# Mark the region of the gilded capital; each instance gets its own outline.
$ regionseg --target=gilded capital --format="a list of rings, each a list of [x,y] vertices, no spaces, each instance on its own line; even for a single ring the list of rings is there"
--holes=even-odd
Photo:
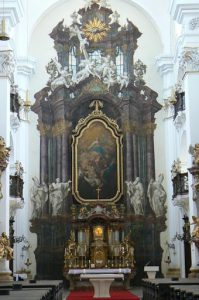
[[[146,135],[153,134],[155,129],[156,129],[156,124],[152,123],[153,122],[142,124],[141,124],[137,122],[126,121],[124,124],[124,125],[123,129],[125,133],[130,133],[142,135]]]
[[[153,134],[155,130],[157,125],[154,123],[150,122],[150,123],[143,124],[142,127],[142,133],[146,135],[148,135]]]
[[[60,120],[54,124],[52,128],[52,134],[53,136],[57,136],[62,135],[68,132],[69,132],[70,129],[72,125],[71,122],[63,120]]]
[[[37,126],[37,128],[40,132],[41,137],[42,136],[46,136],[51,135],[51,125],[40,122],[39,122]]]

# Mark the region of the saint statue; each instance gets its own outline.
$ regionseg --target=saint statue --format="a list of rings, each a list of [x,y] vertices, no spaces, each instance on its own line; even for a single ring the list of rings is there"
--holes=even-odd
[[[149,198],[149,202],[152,209],[156,216],[156,217],[160,217],[164,215],[165,215],[166,209],[165,205],[167,194],[166,196],[166,192],[162,184],[162,182],[164,178],[163,174],[158,175],[158,179],[156,181],[153,179],[150,180],[148,188],[147,195]]]

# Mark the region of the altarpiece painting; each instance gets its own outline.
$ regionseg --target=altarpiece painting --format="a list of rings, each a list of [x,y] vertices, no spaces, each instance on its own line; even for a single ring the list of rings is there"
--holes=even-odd
[[[112,120],[111,120],[99,110],[97,106],[103,103],[96,100],[91,103],[96,103],[96,110],[85,119],[79,122],[73,135],[72,152],[72,182],[73,192],[76,199],[81,203],[86,203],[86,201],[97,202],[95,201],[106,202],[114,202],[120,199],[123,188],[123,175],[122,152],[122,135],[116,123]]]

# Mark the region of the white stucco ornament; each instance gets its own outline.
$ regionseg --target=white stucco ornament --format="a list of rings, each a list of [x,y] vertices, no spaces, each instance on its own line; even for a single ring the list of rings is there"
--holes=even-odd
[[[13,74],[15,69],[15,65],[16,65],[13,53],[11,50],[7,50],[9,51],[0,51],[0,74],[10,77],[11,79],[13,78]]]
[[[181,56],[179,62],[179,70],[178,79],[181,80],[186,72],[192,72],[199,71],[199,49],[197,48],[193,48],[189,47],[191,48],[184,48],[183,52],[182,50]]]
[[[99,10],[101,7],[110,8],[110,3],[109,5],[108,0],[85,0],[85,8],[86,10],[91,8],[92,4],[96,3],[97,4],[99,5]]]
[[[199,28],[199,17],[195,17],[197,18],[193,18],[189,23],[189,26],[190,30],[194,30],[198,28]]]

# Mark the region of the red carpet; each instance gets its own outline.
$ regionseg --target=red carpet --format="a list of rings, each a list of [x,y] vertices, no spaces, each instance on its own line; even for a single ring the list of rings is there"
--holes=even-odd
[[[89,300],[93,299],[98,300],[108,300],[106,299],[115,300],[140,300],[140,298],[134,295],[128,291],[124,290],[121,290],[117,291],[111,291],[110,293],[111,297],[109,298],[93,298],[93,291],[71,291],[68,297],[67,296],[67,300]]]

